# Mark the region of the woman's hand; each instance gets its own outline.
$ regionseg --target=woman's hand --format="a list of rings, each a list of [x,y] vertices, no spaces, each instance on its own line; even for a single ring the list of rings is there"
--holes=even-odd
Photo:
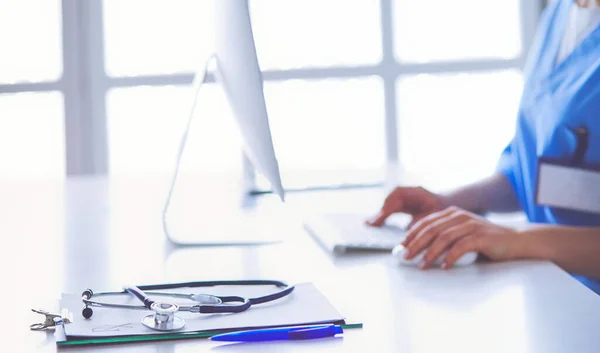
[[[421,219],[433,213],[441,210],[445,207],[444,202],[441,196],[432,193],[421,187],[397,187],[388,195],[380,211],[372,220],[368,220],[367,223],[372,226],[382,226],[387,218],[394,213],[405,213],[412,216],[412,220],[408,227],[409,228]]]
[[[407,248],[407,259],[413,258],[421,252],[425,250],[424,263],[420,266],[427,269],[446,251],[448,251],[443,261],[442,268],[450,268],[463,255],[468,252],[476,252],[492,260],[499,261],[517,259],[521,253],[520,234],[515,230],[494,224],[479,216],[459,208],[451,206],[442,211],[431,214],[418,221],[409,231],[405,240],[402,244]]]

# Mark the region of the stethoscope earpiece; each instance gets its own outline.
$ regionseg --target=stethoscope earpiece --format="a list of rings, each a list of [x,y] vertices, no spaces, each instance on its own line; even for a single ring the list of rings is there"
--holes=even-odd
[[[82,293],[82,297],[88,299],[89,299],[94,295],[92,290],[88,288],[89,289],[84,290]]]
[[[85,307],[82,311],[82,316],[86,319],[90,319],[92,317],[93,313],[93,309],[89,307]]]
[[[84,309],[82,311],[82,315],[85,319],[89,319],[92,317],[93,313],[93,309],[91,308],[86,304]],[[83,300],[88,300],[92,298],[94,294],[92,290],[88,288],[89,289],[84,290],[81,295]]]

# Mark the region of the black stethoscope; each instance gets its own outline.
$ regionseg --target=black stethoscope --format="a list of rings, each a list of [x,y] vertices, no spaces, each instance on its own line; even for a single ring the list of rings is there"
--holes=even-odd
[[[135,286],[126,286],[123,291],[94,293],[91,289],[86,289],[82,294],[82,300],[85,306],[82,312],[83,318],[90,319],[94,313],[91,307],[115,308],[141,310],[152,310],[153,314],[147,316],[142,319],[142,324],[151,329],[161,331],[175,331],[185,327],[185,321],[174,314],[179,311],[203,314],[226,313],[239,313],[249,309],[252,305],[270,302],[287,296],[294,290],[294,286],[280,281],[266,280],[242,280],[240,281],[207,281]],[[220,296],[205,294],[199,294],[164,292],[157,292],[161,290],[166,290],[182,288],[195,288],[221,286],[257,286],[260,285],[271,285],[281,289],[277,292],[260,297],[252,298],[246,298],[238,296]],[[132,294],[141,301],[143,305],[120,304],[103,302],[91,299],[106,296],[114,296],[124,294]],[[183,305],[167,302],[155,301],[149,296],[159,296],[191,300],[196,302],[192,305]]]

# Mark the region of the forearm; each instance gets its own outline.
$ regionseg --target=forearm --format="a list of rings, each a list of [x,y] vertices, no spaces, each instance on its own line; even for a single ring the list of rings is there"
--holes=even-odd
[[[520,258],[539,259],[552,261],[565,270],[572,273],[582,275],[593,278],[600,279],[600,228],[571,227],[557,226],[537,226],[530,229],[522,231],[520,243],[518,247],[521,249]]]
[[[475,213],[496,212],[513,212],[521,210],[517,199],[508,180],[503,175],[498,173],[488,178],[461,188],[442,196],[446,207],[452,205],[471,211]]]

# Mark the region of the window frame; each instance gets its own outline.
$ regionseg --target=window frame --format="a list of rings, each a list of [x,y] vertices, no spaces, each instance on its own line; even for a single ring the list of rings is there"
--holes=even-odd
[[[183,73],[129,77],[110,77],[105,71],[104,53],[103,0],[62,0],[63,75],[57,81],[32,83],[0,84],[0,94],[39,91],[61,91],[64,97],[64,105],[66,176],[85,175],[109,175],[109,150],[107,134],[106,98],[110,89],[121,87],[180,85],[191,85],[194,73]],[[521,40],[522,46],[521,55],[513,59],[491,59],[463,60],[427,63],[407,63],[397,61],[394,53],[393,0],[379,0],[381,27],[382,59],[378,64],[348,67],[307,68],[263,71],[263,80],[268,81],[280,81],[294,79],[321,79],[378,76],[383,82],[385,122],[385,158],[388,163],[399,163],[398,131],[401,127],[397,106],[402,103],[396,96],[396,81],[404,75],[486,71],[508,69],[522,69],[536,30],[538,19],[544,5],[544,0],[520,0]],[[251,165],[244,159],[243,168],[246,181],[253,183]],[[214,82],[215,76],[208,74],[207,82]]]

